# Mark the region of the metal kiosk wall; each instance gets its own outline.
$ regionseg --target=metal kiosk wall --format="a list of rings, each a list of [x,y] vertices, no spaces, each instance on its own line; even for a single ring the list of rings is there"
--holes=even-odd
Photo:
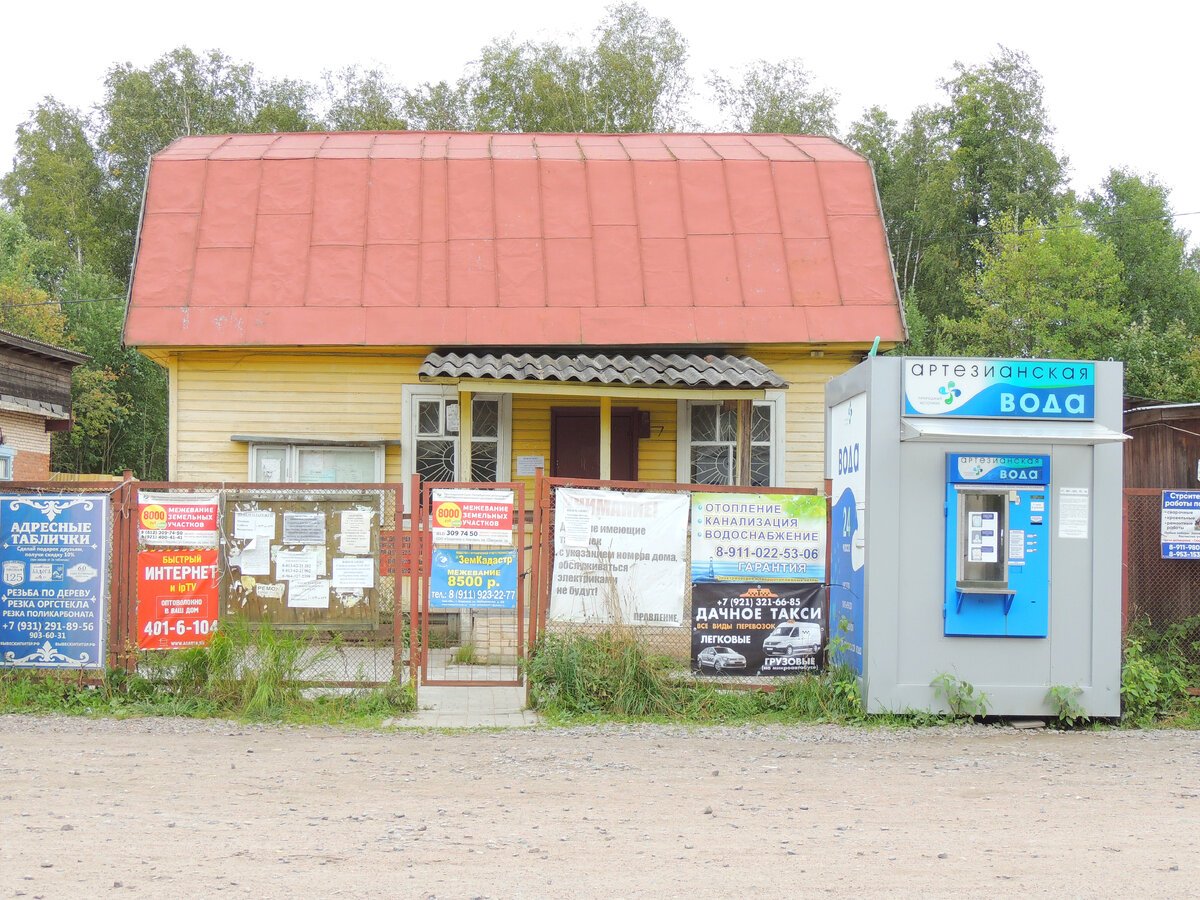
[[[831,381],[826,388],[826,472],[832,498],[830,628],[842,637],[842,659],[858,671],[868,711],[947,710],[931,684],[945,674],[987,695],[989,712],[1001,715],[1051,715],[1050,687],[1080,688],[1079,703],[1090,716],[1120,715],[1120,566],[1122,462],[1122,365],[1114,362],[874,357]]]

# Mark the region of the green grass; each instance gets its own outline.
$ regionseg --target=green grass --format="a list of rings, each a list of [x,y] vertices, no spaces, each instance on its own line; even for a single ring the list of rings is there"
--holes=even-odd
[[[0,675],[0,712],[62,713],[83,715],[215,717],[276,722],[340,724],[372,727],[391,717],[415,711],[415,698],[410,688],[396,683],[309,696],[305,691],[304,671],[337,651],[337,643],[317,643],[314,632],[299,632],[230,621],[213,638],[209,646],[146,654],[138,673],[110,670],[99,685],[85,685],[82,675],[12,671]]]
[[[864,720],[854,675],[841,666],[820,674],[779,681],[774,691],[728,689],[713,683],[695,680],[669,657],[653,654],[627,629],[610,629],[595,635],[547,635],[539,640],[526,667],[531,683],[532,705],[552,722],[568,722],[608,720],[698,723],[739,723],[751,721],[796,722],[800,721],[855,722]]]
[[[1122,704],[1122,724],[1131,727],[1200,727],[1200,699],[1187,695],[1188,686],[1200,686],[1200,617],[1194,617],[1156,632],[1147,622],[1134,623],[1126,640],[1121,684]]]

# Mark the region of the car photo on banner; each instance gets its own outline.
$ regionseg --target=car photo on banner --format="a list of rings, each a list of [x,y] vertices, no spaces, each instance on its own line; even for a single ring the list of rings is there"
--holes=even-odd
[[[717,646],[704,649],[697,656],[697,665],[700,670],[710,669],[718,674],[731,670],[744,671],[747,664],[746,657],[729,648]]]

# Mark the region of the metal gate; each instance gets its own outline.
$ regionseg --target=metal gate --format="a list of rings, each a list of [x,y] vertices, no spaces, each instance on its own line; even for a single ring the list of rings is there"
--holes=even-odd
[[[524,684],[527,620],[525,603],[526,543],[525,487],[524,483],[424,482],[414,475],[412,492],[411,545],[414,549],[411,589],[410,661],[420,685],[468,686],[472,685],[519,686]],[[491,543],[468,540],[473,529],[447,527],[445,509],[464,503],[452,498],[471,496],[498,509],[506,494],[511,494],[511,542],[506,547],[495,542],[503,526],[490,529]]]

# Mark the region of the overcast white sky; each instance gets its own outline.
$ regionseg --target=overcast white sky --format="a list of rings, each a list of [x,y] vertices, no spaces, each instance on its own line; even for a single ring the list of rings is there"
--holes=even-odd
[[[881,104],[900,121],[917,105],[938,99],[937,80],[950,74],[953,62],[983,63],[999,44],[1025,51],[1044,78],[1045,100],[1060,151],[1070,156],[1072,184],[1081,194],[1096,186],[1111,167],[1126,166],[1157,177],[1171,188],[1175,213],[1200,212],[1196,67],[1200,6],[1192,0],[1145,0],[1137,4],[1012,0],[1004,3],[920,2],[801,3],[794,0],[723,4],[698,0],[641,0],[651,13],[669,18],[690,44],[692,73],[699,89],[709,69],[726,70],[761,59],[802,58],[818,83],[838,91],[843,129],[871,104]],[[604,0],[554,0],[324,3],[209,0],[206,4],[127,1],[117,5],[72,0],[50,4],[21,2],[3,13],[6,36],[0,58],[0,171],[10,170],[15,129],[45,94],[84,109],[101,101],[103,74],[116,61],[142,66],[182,43],[198,51],[219,48],[237,60],[253,62],[260,75],[318,80],[322,71],[352,64],[382,65],[403,84],[456,78],[489,39],[508,34],[541,40],[588,36],[603,14]],[[1200,215],[1182,216],[1176,222],[1198,237]],[[703,121],[712,115],[697,104],[696,115]]]

